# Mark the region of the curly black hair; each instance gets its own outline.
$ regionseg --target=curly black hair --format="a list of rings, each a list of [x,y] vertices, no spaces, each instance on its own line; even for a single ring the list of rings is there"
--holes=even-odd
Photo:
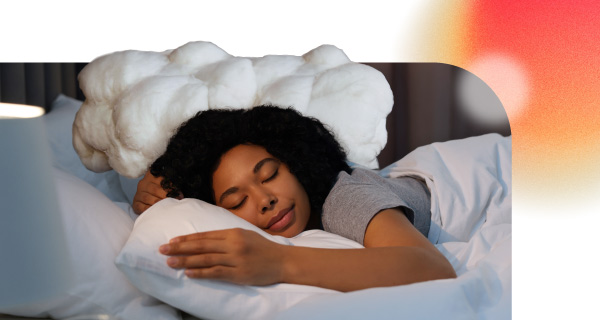
[[[311,212],[307,229],[322,228],[321,220],[322,206],[335,182],[340,171],[351,172],[346,160],[346,154],[334,136],[319,120],[304,116],[292,108],[282,108],[274,106],[258,106],[247,110],[229,110],[225,109],[201,111],[182,124],[170,140],[166,152],[151,165],[150,172],[155,176],[163,176],[162,187],[168,191],[168,197],[176,197],[182,195],[187,198],[194,198],[215,204],[214,194],[212,188],[212,176],[219,164],[221,156],[234,147],[241,144],[250,144],[264,147],[269,153],[287,165],[290,171],[299,181],[307,193],[310,202]]]

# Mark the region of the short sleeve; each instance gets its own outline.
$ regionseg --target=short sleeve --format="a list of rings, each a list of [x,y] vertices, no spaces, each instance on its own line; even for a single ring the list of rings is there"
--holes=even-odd
[[[369,170],[355,169],[351,174],[341,172],[336,183],[324,203],[322,220],[325,231],[335,233],[363,244],[365,231],[370,221],[376,214],[385,209],[401,207],[410,221],[423,234],[427,236],[431,219],[430,196],[428,189],[423,183],[412,177],[392,178],[384,178]]]

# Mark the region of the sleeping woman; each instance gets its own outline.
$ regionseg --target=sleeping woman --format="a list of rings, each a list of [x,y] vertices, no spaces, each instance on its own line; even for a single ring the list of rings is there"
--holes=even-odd
[[[201,112],[183,124],[171,139],[165,153],[155,161],[138,186],[133,205],[134,211],[139,214],[155,203],[166,197],[199,199],[224,208],[272,235],[293,237],[308,229],[323,229],[364,244],[365,249],[323,249],[281,245],[266,239],[255,232],[241,229],[229,229],[192,234],[175,238],[158,250],[168,256],[167,262],[170,267],[185,270],[185,274],[191,278],[217,279],[245,285],[267,285],[281,282],[316,286],[342,291],[350,291],[373,287],[393,286],[423,281],[457,277],[452,266],[427,238],[430,222],[430,193],[423,182],[411,177],[386,179],[369,170],[348,168],[344,151],[334,137],[318,120],[303,116],[294,110],[268,106],[261,106],[246,110],[210,110]]]

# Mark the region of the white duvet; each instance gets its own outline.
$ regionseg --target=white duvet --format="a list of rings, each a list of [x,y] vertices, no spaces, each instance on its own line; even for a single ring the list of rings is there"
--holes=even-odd
[[[385,169],[380,173],[387,176],[417,175],[425,179],[432,192],[432,227],[429,238],[449,260],[457,272],[458,279],[432,281],[402,286],[370,289],[324,297],[309,298],[274,316],[280,319],[511,319],[512,280],[511,267],[511,213],[512,205],[511,154],[512,138],[492,134],[479,137],[434,144],[417,149],[406,157]]]

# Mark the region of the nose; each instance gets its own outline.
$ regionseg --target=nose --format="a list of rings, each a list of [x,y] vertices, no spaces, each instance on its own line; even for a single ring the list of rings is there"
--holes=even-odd
[[[261,213],[264,213],[268,211],[268,210],[272,210],[277,202],[277,197],[272,193],[267,190],[263,190],[263,192],[261,192],[261,198],[259,202],[259,209]]]

